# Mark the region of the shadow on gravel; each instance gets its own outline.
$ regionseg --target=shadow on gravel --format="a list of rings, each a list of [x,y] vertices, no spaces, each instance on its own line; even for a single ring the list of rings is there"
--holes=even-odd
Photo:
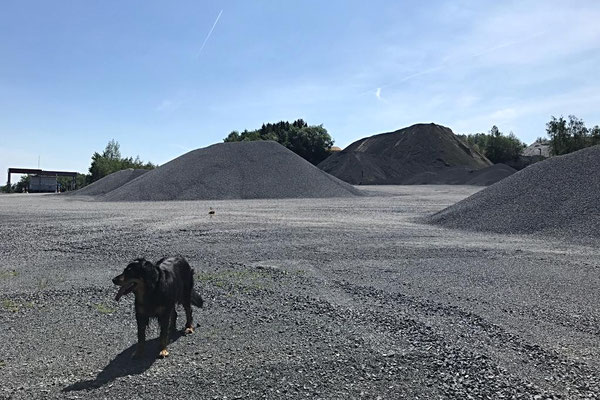
[[[139,359],[132,359],[136,344],[129,347],[118,355],[92,380],[79,381],[62,389],[63,392],[76,391],[95,389],[113,381],[117,378],[124,376],[141,374],[151,367],[153,363],[157,360],[157,356],[159,345],[159,339],[155,338],[146,342],[146,350],[143,357]],[[171,345],[184,334],[178,333],[177,335],[171,336],[170,341]]]

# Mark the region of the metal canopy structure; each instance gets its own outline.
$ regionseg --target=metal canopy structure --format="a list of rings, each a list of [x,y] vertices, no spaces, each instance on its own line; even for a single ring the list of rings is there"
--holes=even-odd
[[[11,181],[11,174],[31,174],[43,176],[51,176],[55,177],[62,176],[68,176],[72,177],[74,183],[77,172],[59,171],[49,171],[38,169],[14,168],[8,168],[8,176],[7,183],[10,187]]]

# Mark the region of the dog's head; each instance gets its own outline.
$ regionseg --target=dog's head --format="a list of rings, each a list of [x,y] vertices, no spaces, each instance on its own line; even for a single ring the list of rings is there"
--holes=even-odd
[[[143,292],[145,289],[153,287],[158,278],[158,272],[153,263],[142,258],[138,258],[127,265],[122,274],[119,275],[112,279],[114,284],[120,286],[115,298],[116,302],[124,295],[134,292],[136,295]]]

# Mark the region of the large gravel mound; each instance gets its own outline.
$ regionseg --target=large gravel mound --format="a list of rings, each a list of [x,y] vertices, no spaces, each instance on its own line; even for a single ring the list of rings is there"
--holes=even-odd
[[[359,190],[322,171],[278,143],[270,141],[222,143],[189,152],[151,171],[102,197],[105,201],[150,201],[173,200],[290,198],[309,198],[346,197],[360,194]]]
[[[319,164],[319,168],[347,182],[354,184],[465,184],[472,177],[469,172],[492,166],[489,160],[456,137],[450,128],[433,124],[417,124],[394,132],[375,135],[355,142],[342,151],[335,153]]]
[[[118,171],[106,176],[91,184],[73,192],[68,192],[69,195],[87,195],[92,196],[105,194],[115,189],[148,172],[146,169],[130,169],[132,168]]]
[[[493,185],[431,216],[428,221],[448,227],[504,233],[535,233],[554,234],[559,236],[600,237],[600,146],[594,146],[565,156],[555,157],[532,165]]]

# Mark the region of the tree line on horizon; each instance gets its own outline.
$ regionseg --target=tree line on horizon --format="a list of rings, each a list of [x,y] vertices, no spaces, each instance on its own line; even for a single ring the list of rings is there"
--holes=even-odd
[[[222,141],[229,142],[268,140],[276,141],[313,164],[317,165],[330,155],[334,141],[322,125],[308,125],[302,118],[291,122],[285,121],[262,124],[261,128],[255,130],[233,131]],[[600,127],[596,125],[588,130],[582,119],[570,114],[567,118],[551,116],[551,120],[545,125],[551,155],[564,155],[591,146],[600,145]],[[110,140],[102,153],[94,152],[87,174],[76,174],[76,188],[83,187],[117,171],[130,168],[139,169],[152,169],[159,166],[150,162],[144,162],[138,157],[122,157],[119,143],[115,139]],[[508,163],[518,159],[526,145],[512,132],[504,135],[495,124],[488,133],[477,133],[457,136],[489,159],[492,163]],[[0,187],[1,192],[20,192],[29,185],[29,175],[23,175],[20,181],[8,187],[7,185]],[[58,177],[58,181],[64,188],[70,188],[71,177]]]
[[[583,120],[569,114],[568,120],[562,117],[557,118],[551,115],[551,119],[546,125],[546,131],[548,139],[540,138],[536,141],[547,142],[552,156],[567,154],[588,147],[600,144],[600,127],[597,125],[590,129],[586,128]],[[464,135],[457,135],[464,141],[485,156],[494,163],[507,163],[519,159],[523,150],[526,146],[512,131],[507,135],[499,131],[498,127],[494,125],[489,133],[480,133]]]
[[[91,156],[92,161],[86,176],[86,184],[92,183],[106,176],[118,171],[131,168],[134,169],[153,169],[158,166],[150,162],[143,162],[138,155],[135,159],[132,157],[121,157],[120,146],[118,142],[113,139],[109,141],[102,154],[96,152]]]
[[[272,140],[277,142],[313,164],[317,165],[331,154],[331,147],[335,143],[323,125],[309,125],[302,119],[298,119],[291,123],[284,121],[262,124],[261,128],[250,131],[246,129],[240,133],[234,130],[222,141],[227,142],[254,141],[261,140]]]
[[[491,129],[489,133],[480,133],[464,135],[456,135],[487,158],[493,163],[506,163],[518,159],[524,149],[528,146],[519,139],[511,132],[507,135],[501,132],[495,124]]]
[[[550,144],[550,151],[552,155],[564,155],[588,147],[600,144],[600,127],[596,125],[590,129],[586,127],[583,120],[573,115],[568,115],[568,121],[561,116],[558,118],[551,116],[551,120],[546,124],[546,129]]]

